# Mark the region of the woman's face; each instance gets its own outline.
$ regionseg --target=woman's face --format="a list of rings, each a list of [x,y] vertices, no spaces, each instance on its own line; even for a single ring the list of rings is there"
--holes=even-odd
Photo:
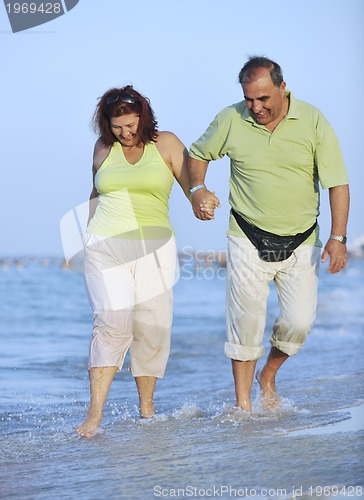
[[[139,116],[134,113],[128,114],[117,117],[111,117],[110,122],[111,129],[116,138],[121,142],[122,146],[131,147],[137,145],[139,141],[138,139],[137,132],[139,121]]]

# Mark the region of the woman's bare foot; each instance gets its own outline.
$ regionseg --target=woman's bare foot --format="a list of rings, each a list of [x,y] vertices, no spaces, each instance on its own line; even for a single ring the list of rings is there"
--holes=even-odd
[[[100,426],[102,418],[102,414],[94,414],[89,412],[84,422],[79,426],[75,429],[78,434],[83,437],[90,439],[96,435]]]
[[[260,386],[261,392],[260,394],[263,408],[266,410],[271,410],[279,407],[281,402],[281,398],[278,393],[275,384],[275,378],[268,377],[264,368],[256,372],[256,379]]]
[[[140,416],[143,418],[150,418],[154,416],[154,405],[152,401],[150,399],[149,401],[141,403],[140,404],[139,410],[140,412]]]

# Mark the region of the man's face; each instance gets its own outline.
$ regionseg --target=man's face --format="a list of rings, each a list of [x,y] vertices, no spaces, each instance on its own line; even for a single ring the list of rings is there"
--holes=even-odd
[[[242,83],[243,91],[247,106],[252,117],[257,123],[261,125],[278,124],[285,114],[285,99],[284,94],[286,85],[283,81],[278,89],[275,85],[272,80],[268,69],[261,68],[256,71],[252,80],[248,83]]]

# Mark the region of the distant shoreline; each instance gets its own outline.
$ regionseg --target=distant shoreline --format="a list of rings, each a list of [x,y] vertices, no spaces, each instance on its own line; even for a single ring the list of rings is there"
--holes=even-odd
[[[178,251],[178,258],[180,266],[185,266],[196,270],[210,268],[226,268],[227,253],[226,250],[215,251],[209,250],[196,250],[191,248],[188,252]],[[49,267],[47,266],[58,267],[64,269],[68,269],[67,263],[63,257],[57,256],[2,256],[0,259],[0,268],[6,269],[9,268],[23,268],[32,266]],[[349,265],[351,260],[355,261],[364,259],[364,245],[363,247],[352,249],[348,249]]]

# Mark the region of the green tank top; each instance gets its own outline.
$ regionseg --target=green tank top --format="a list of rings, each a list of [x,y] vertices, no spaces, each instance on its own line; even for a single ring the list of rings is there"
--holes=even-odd
[[[111,148],[109,154],[97,172],[95,178],[95,186],[99,194],[97,206],[93,217],[88,224],[87,232],[99,234],[106,237],[116,237],[130,239],[158,239],[170,237],[174,232],[169,219],[168,211],[169,207],[168,202],[174,179],[172,172],[165,163],[158,150],[153,142],[146,144],[141,159],[135,164],[130,164],[126,159],[120,142],[115,142]]]

